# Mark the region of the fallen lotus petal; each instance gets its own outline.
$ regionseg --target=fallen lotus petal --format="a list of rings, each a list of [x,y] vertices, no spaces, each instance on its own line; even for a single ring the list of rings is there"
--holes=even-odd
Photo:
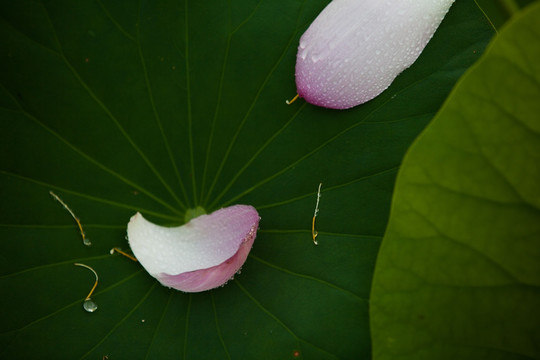
[[[301,37],[297,55],[296,70],[296,82],[298,94],[308,102],[320,106],[338,109],[345,109],[361,104],[374,98],[386,89],[398,75],[416,60],[438,27],[454,0],[334,0],[323,10]]]
[[[211,214],[198,216],[182,226],[169,228],[156,225],[148,221],[139,213],[131,218],[127,228],[128,240],[133,252],[144,268],[164,285],[186,292],[198,292],[208,290],[222,285],[232,278],[244,263],[254,242],[260,217],[254,207],[246,205],[236,205],[215,211]]]

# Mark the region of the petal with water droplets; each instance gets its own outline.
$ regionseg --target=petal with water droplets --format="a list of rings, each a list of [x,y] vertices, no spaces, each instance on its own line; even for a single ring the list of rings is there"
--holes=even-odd
[[[323,10],[301,37],[297,55],[296,70],[296,83],[299,96],[305,98],[307,102],[327,108],[344,109],[356,106],[372,99],[385,90],[401,72],[414,63],[432,36],[452,4],[455,0],[334,0]]]
[[[132,217],[127,228],[128,238],[132,251],[144,268],[164,285],[186,292],[198,292],[208,290],[223,285],[238,271],[245,261],[254,242],[260,217],[257,212],[252,206],[244,205],[236,205],[218,210],[208,215],[202,215],[179,227],[165,227],[156,225],[148,221],[139,213]]]

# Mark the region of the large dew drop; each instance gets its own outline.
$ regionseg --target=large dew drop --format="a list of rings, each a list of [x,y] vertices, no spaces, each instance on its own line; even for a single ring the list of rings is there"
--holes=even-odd
[[[83,302],[83,306],[84,310],[88,312],[92,312],[96,311],[98,307],[97,305],[92,299],[88,298]]]

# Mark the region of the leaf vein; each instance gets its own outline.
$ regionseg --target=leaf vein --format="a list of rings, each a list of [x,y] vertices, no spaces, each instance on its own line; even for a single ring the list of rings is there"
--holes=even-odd
[[[344,293],[357,299],[363,302],[368,302],[368,299],[362,297],[356,294],[349,290],[340,287],[327,281],[318,278],[310,275],[301,274],[287,269],[260,258],[252,254],[249,254],[249,257],[269,267],[287,274],[304,279],[316,282]]]
[[[138,308],[144,303],[151,293],[155,288],[157,284],[155,281],[147,292],[135,306],[116,324],[112,327],[108,333],[99,341],[83,355],[82,355],[80,359],[83,359],[87,357],[101,344],[106,341],[106,339],[128,319],[129,319]]]
[[[160,182],[174,199],[176,195],[143,151],[134,141],[120,123],[120,122],[83,79],[77,71],[71,64],[65,55],[62,47],[55,30],[52,20],[49,15],[47,10],[44,5],[40,3],[44,9],[49,23],[52,29],[54,39],[59,48],[59,53],[61,58],[74,77],[93,100],[111,120],[115,125],[122,135],[127,141]]]
[[[173,154],[167,137],[164,130],[163,125],[158,112],[155,101],[147,67],[142,48],[140,32],[140,19],[141,3],[139,0],[139,8],[137,26],[137,35],[136,42],[146,84],[147,91],[156,122],[162,138],[172,166],[182,191],[187,201],[187,196],[184,185],[182,180]],[[183,202],[173,193],[173,197],[180,206],[185,209],[187,205]]]
[[[135,41],[135,37],[123,28],[117,20],[115,20],[111,13],[110,13],[101,0],[96,0],[98,4],[101,8],[107,17],[120,32],[126,37],[130,40]]]
[[[156,338],[158,330],[163,322],[164,319],[169,307],[174,294],[173,290],[171,290],[169,295],[168,300],[164,308],[163,309],[162,314],[158,323],[153,333],[152,338],[148,346],[148,349],[144,359],[148,359],[152,346]]]
[[[425,220],[425,222],[429,225],[439,234],[441,238],[451,242],[461,247],[469,249],[470,251],[489,262],[497,268],[503,273],[511,279],[517,283],[522,284],[522,283],[510,270],[505,267],[495,259],[490,256],[486,253],[476,248],[471,244],[453,238],[447,234],[436,224],[429,217],[413,207],[409,209]]]
[[[232,150],[240,134],[241,130],[250,116],[260,96],[276,70],[284,58],[289,49],[292,44],[296,34],[296,32],[294,32],[284,49],[280,56],[263,81],[259,89],[255,95],[245,115],[241,121],[226,150],[216,174],[208,192],[206,202],[213,191],[213,190],[218,180]]]
[[[279,135],[285,131],[285,130],[304,109],[306,104],[304,103],[293,115],[286,123],[271,136],[267,140],[252,156],[242,167],[241,169],[237,171],[233,177],[218,196],[215,199],[210,208],[213,208],[217,203],[227,192],[234,184],[238,179],[245,171],[256,159]]]
[[[227,357],[227,359],[231,360],[231,356],[230,355],[227,347],[224,341],[221,331],[219,323],[218,316],[216,308],[214,295],[213,292],[210,292],[212,302],[212,306],[214,315],[214,319],[217,333],[219,339],[222,346]]]
[[[40,318],[33,321],[19,328],[2,332],[1,335],[5,335],[15,333],[19,333],[31,327],[68,309],[74,306],[81,304],[81,299],[73,302],[60,308],[53,312]],[[107,288],[95,293],[95,297],[109,291],[114,288],[130,280],[144,271],[141,269],[127,277],[108,287]],[[72,264],[72,262],[69,263]]]
[[[141,212],[144,213],[149,214],[165,219],[169,220],[178,221],[178,217],[176,216],[167,215],[162,213],[144,209],[126,204],[124,204],[106,199],[101,198],[89,195],[72,190],[67,189],[59,186],[54,185],[35,179],[27,177],[22,175],[9,172],[4,170],[0,170],[0,174],[3,175],[19,179],[20,180],[26,181],[51,189],[53,189],[76,196],[93,201],[106,204],[108,205]],[[182,216],[184,214],[175,209],[173,210],[178,216]],[[142,189],[141,192],[145,192]]]
[[[189,17],[188,0],[185,0],[184,29],[184,39],[185,43],[184,48],[184,53],[186,77],[187,110],[188,122],[189,142],[191,169],[191,175],[194,204],[196,207],[198,204],[197,191],[195,167],[195,163],[193,131],[192,101],[191,93],[190,64],[189,57],[190,59],[189,48]]]
[[[325,190],[323,192],[340,189],[353,184],[360,182],[365,181],[378,176],[384,175],[391,172],[399,170],[399,165],[391,168],[387,169],[368,175],[353,180],[348,182],[332,186],[325,186]],[[290,204],[303,199],[310,197],[312,197],[317,194],[317,190],[309,193],[291,198],[281,201],[269,204],[254,206],[258,209],[265,209]]]

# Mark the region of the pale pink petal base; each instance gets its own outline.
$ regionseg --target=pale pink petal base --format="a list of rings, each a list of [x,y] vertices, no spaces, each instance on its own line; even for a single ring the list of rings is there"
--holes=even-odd
[[[174,275],[164,274],[160,274],[157,278],[163,285],[188,292],[199,292],[215,288],[223,285],[237,273],[245,262],[253,244],[255,237],[255,231],[253,236],[242,244],[239,250],[234,256],[217,266],[206,269]]]
[[[245,261],[254,242],[260,218],[257,212],[252,206],[244,205],[236,205],[218,210],[209,215],[201,215],[182,226],[169,228],[156,225],[144,219],[140,213],[133,216],[128,225],[128,239],[133,252],[143,267],[154,277],[160,281],[163,285],[187,292],[198,292],[208,290],[223,285],[238,271]]]

